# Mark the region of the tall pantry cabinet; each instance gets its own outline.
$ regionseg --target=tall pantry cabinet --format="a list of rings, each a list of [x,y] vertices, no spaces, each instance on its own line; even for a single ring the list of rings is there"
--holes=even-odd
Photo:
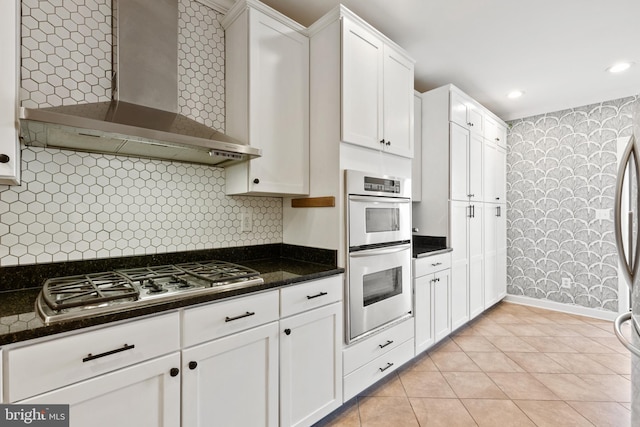
[[[506,296],[506,124],[455,86],[447,85],[422,94],[422,156],[418,165],[414,160],[414,167],[422,168],[422,202],[413,204],[413,226],[419,229],[421,235],[446,236],[448,245],[453,248],[451,263],[451,326],[453,331]]]

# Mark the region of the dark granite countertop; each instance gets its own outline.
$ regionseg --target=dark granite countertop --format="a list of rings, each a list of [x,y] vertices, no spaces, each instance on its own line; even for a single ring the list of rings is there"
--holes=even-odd
[[[304,260],[287,257],[293,252],[304,255],[296,258],[305,258],[305,252],[291,251],[289,247],[279,248],[267,244],[271,258],[230,260],[259,271],[265,283],[255,286],[206,295],[186,297],[178,301],[166,302],[151,306],[76,320],[71,320],[45,325],[35,312],[35,301],[41,286],[12,289],[0,291],[0,346],[36,338],[126,319],[163,312],[188,306],[256,292],[288,286],[298,283],[343,273],[344,269],[336,267],[335,262],[330,262],[331,256],[327,258],[308,257]],[[207,253],[203,259],[214,259]],[[320,260],[328,263],[312,262]],[[0,278],[8,275],[0,273]]]
[[[412,239],[413,246],[412,251],[413,257],[417,258],[434,255],[441,253],[452,251],[453,250],[446,245],[446,237],[428,236],[424,236],[414,235]]]

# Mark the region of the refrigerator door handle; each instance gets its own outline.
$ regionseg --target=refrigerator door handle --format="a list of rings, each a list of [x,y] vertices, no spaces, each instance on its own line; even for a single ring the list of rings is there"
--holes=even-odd
[[[630,255],[627,259],[624,247],[622,232],[622,218],[621,205],[625,171],[630,164],[635,168],[635,172],[636,181],[640,180],[640,169],[639,158],[640,152],[633,134],[623,154],[616,181],[616,188],[614,208],[614,226],[617,252],[622,266],[622,272],[631,291],[633,290],[634,282],[637,278],[638,272],[640,251],[638,251],[640,240],[636,241],[634,246],[633,241],[629,241]],[[638,206],[636,206],[636,210],[640,211],[640,198],[638,198]],[[640,182],[635,182],[638,187],[640,189]],[[632,154],[634,163],[630,163]],[[640,239],[640,233],[638,233],[637,239]],[[630,224],[630,228],[634,225]],[[635,249],[635,254],[632,250]]]
[[[622,333],[621,328],[622,324],[628,321],[632,318],[632,312],[626,312],[616,318],[614,322],[614,329],[615,333],[619,340],[628,350],[632,352],[635,356],[640,357],[640,350],[631,343],[627,339]],[[634,329],[632,325],[632,330]]]

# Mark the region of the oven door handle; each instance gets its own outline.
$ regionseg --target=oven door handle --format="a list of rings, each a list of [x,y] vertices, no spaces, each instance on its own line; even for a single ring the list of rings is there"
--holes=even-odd
[[[411,248],[411,244],[403,244],[405,245],[394,246],[386,248],[382,248],[370,249],[354,252],[349,253],[349,257],[354,257],[352,258],[361,257],[374,256],[383,255],[400,252]]]
[[[366,202],[392,203],[396,204],[400,203],[404,204],[405,203],[411,203],[411,199],[407,198],[393,197],[387,197],[365,196],[349,195],[349,201]]]

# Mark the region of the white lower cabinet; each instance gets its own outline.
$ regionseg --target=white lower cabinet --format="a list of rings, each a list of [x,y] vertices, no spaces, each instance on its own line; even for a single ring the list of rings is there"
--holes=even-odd
[[[447,336],[451,331],[450,309],[451,305],[451,253],[445,253],[422,258],[414,259],[415,333],[415,351],[416,355],[426,350]]]
[[[130,367],[154,358],[175,352],[180,349],[180,319],[178,311],[159,316],[127,322],[52,339],[26,343],[5,349],[5,398],[9,403],[19,401],[122,369]],[[180,368],[177,363],[174,368]]]
[[[405,363],[414,357],[414,340],[412,339],[406,341],[379,357],[361,367],[344,377],[344,398],[346,401],[358,395],[357,394],[396,370]]]
[[[414,356],[414,318],[409,318],[374,335],[356,342],[343,350],[344,390],[344,401],[349,400],[365,389],[395,370]]]
[[[506,296],[506,252],[507,248],[506,227],[506,204],[486,204],[485,227],[485,281],[484,308],[487,309],[499,301]]]
[[[70,404],[70,425],[75,427],[94,426],[184,426],[309,426],[342,405],[343,274],[287,287],[192,307],[170,313],[81,332],[16,344],[0,349],[0,401],[8,403],[29,403]]]
[[[14,403],[25,404],[69,404],[69,422],[71,427],[109,427],[116,426],[129,427],[152,426],[177,426],[180,422],[180,375],[173,370],[180,366],[180,353],[171,354],[97,377]]]
[[[434,344],[446,337],[452,331],[450,318],[451,296],[451,275],[450,270],[444,270],[434,274],[434,280],[432,287],[433,327],[433,332]]]
[[[453,331],[484,311],[484,260],[483,231],[484,203],[473,202],[451,201],[451,228],[452,266],[451,278],[452,282],[451,311],[451,326]]]
[[[341,355],[343,336],[342,303],[334,303],[329,305],[286,318],[280,320],[280,422],[282,426],[309,426],[339,407],[342,403],[342,360]],[[255,424],[226,424],[230,425],[257,425]]]
[[[229,426],[278,426],[278,321],[270,323],[187,349],[182,351],[182,427]]]
[[[479,315],[484,311],[484,260],[483,231],[485,212],[485,203],[472,203],[472,216],[469,218],[468,241],[469,279],[468,277],[469,295],[469,318],[473,319]]]
[[[343,276],[339,275],[262,293],[187,309],[184,314],[183,343],[196,345],[183,350],[183,368],[182,427],[227,426],[309,426],[342,405],[342,369],[340,355],[343,340],[342,303]],[[213,340],[197,344],[196,337]]]
[[[454,330],[469,320],[469,293],[468,288],[469,272],[468,243],[470,206],[468,202],[456,201],[451,201],[451,235],[450,244],[453,249],[452,253],[451,270],[451,326]]]
[[[415,331],[415,354],[417,355],[432,346],[435,342],[434,334],[433,303],[433,290],[434,278],[432,274],[427,276],[417,277],[414,279]]]
[[[10,346],[4,350],[4,395],[6,403],[53,404],[70,404],[70,425],[75,427],[94,426],[171,426],[180,424],[180,349],[179,313],[174,312],[154,317],[132,321],[57,338]]]

